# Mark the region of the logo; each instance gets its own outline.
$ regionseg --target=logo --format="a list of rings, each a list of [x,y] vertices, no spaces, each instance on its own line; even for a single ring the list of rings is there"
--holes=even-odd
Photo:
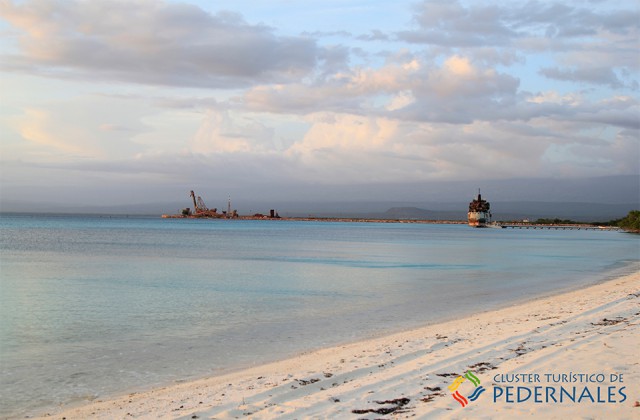
[[[475,376],[473,372],[469,371],[463,376],[458,376],[448,388],[451,392],[451,396],[458,402],[460,403],[463,408],[472,402],[476,401],[479,397],[486,389],[480,385],[480,380]],[[473,392],[469,395],[465,397],[458,389],[463,383],[467,380],[474,385]]]

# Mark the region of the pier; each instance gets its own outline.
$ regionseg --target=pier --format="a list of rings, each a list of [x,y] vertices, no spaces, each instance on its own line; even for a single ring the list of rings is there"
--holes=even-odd
[[[493,227],[501,228],[522,229],[543,229],[550,230],[587,230],[610,231],[617,231],[622,228],[611,226],[601,226],[579,225],[558,225],[536,224],[528,224],[524,223],[520,224],[499,223],[495,223]]]

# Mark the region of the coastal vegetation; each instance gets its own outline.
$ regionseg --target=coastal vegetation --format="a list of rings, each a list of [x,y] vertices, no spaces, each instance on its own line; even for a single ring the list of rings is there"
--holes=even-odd
[[[547,218],[539,218],[535,222],[531,222],[534,224],[545,225],[558,225],[562,224],[567,225],[574,225],[583,224],[594,225],[598,225],[601,223],[584,222],[580,222],[568,219],[564,219],[554,218],[555,219]]]
[[[541,225],[573,225],[580,226],[578,225],[591,226],[603,226],[618,227],[626,231],[636,233],[640,233],[640,210],[632,210],[624,218],[612,220],[605,222],[584,222],[567,219],[553,218],[540,218],[534,221],[529,221],[521,222],[523,221],[513,222],[518,224]]]
[[[617,222],[617,226],[618,226],[625,230],[636,233],[640,233],[640,210],[635,210],[629,212],[627,216]]]
[[[640,233],[640,210],[633,210],[628,213],[628,215],[621,219],[612,220],[608,222],[592,222],[588,223],[556,218],[555,219],[545,218],[538,219],[531,224],[556,225],[578,225],[609,226],[616,226],[630,232]]]

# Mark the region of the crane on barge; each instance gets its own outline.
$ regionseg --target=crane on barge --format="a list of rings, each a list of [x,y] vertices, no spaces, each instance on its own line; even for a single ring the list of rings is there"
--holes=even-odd
[[[206,205],[204,201],[200,196],[196,196],[195,192],[192,189],[189,194],[193,201],[194,209],[193,215],[197,217],[222,217],[222,215],[217,212],[217,208],[209,209]]]

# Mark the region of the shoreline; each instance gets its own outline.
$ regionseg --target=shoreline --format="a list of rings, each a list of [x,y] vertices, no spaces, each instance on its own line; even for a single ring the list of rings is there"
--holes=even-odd
[[[534,414],[548,417],[602,417],[613,413],[618,418],[630,418],[640,414],[636,401],[640,400],[640,365],[635,354],[640,334],[640,270],[623,276],[575,290],[525,301],[503,308],[366,340],[304,353],[292,358],[216,376],[72,406],[49,408],[41,418],[221,418],[378,418],[382,416],[477,417],[509,417]],[[544,390],[577,387],[593,394],[594,403],[587,396],[578,402],[532,401],[508,402],[503,395],[494,402],[495,395],[510,386],[536,392],[536,386]],[[453,399],[449,386],[468,371],[474,373],[486,391],[474,404],[468,400],[464,407]],[[550,382],[543,379],[571,372],[605,376],[607,383]],[[501,383],[494,380],[504,374],[537,374],[540,380],[516,383]],[[596,395],[601,387],[605,392],[614,386],[610,401],[598,401]],[[623,375],[624,382],[610,383],[611,375]],[[474,387],[468,381],[460,391],[467,393]]]

